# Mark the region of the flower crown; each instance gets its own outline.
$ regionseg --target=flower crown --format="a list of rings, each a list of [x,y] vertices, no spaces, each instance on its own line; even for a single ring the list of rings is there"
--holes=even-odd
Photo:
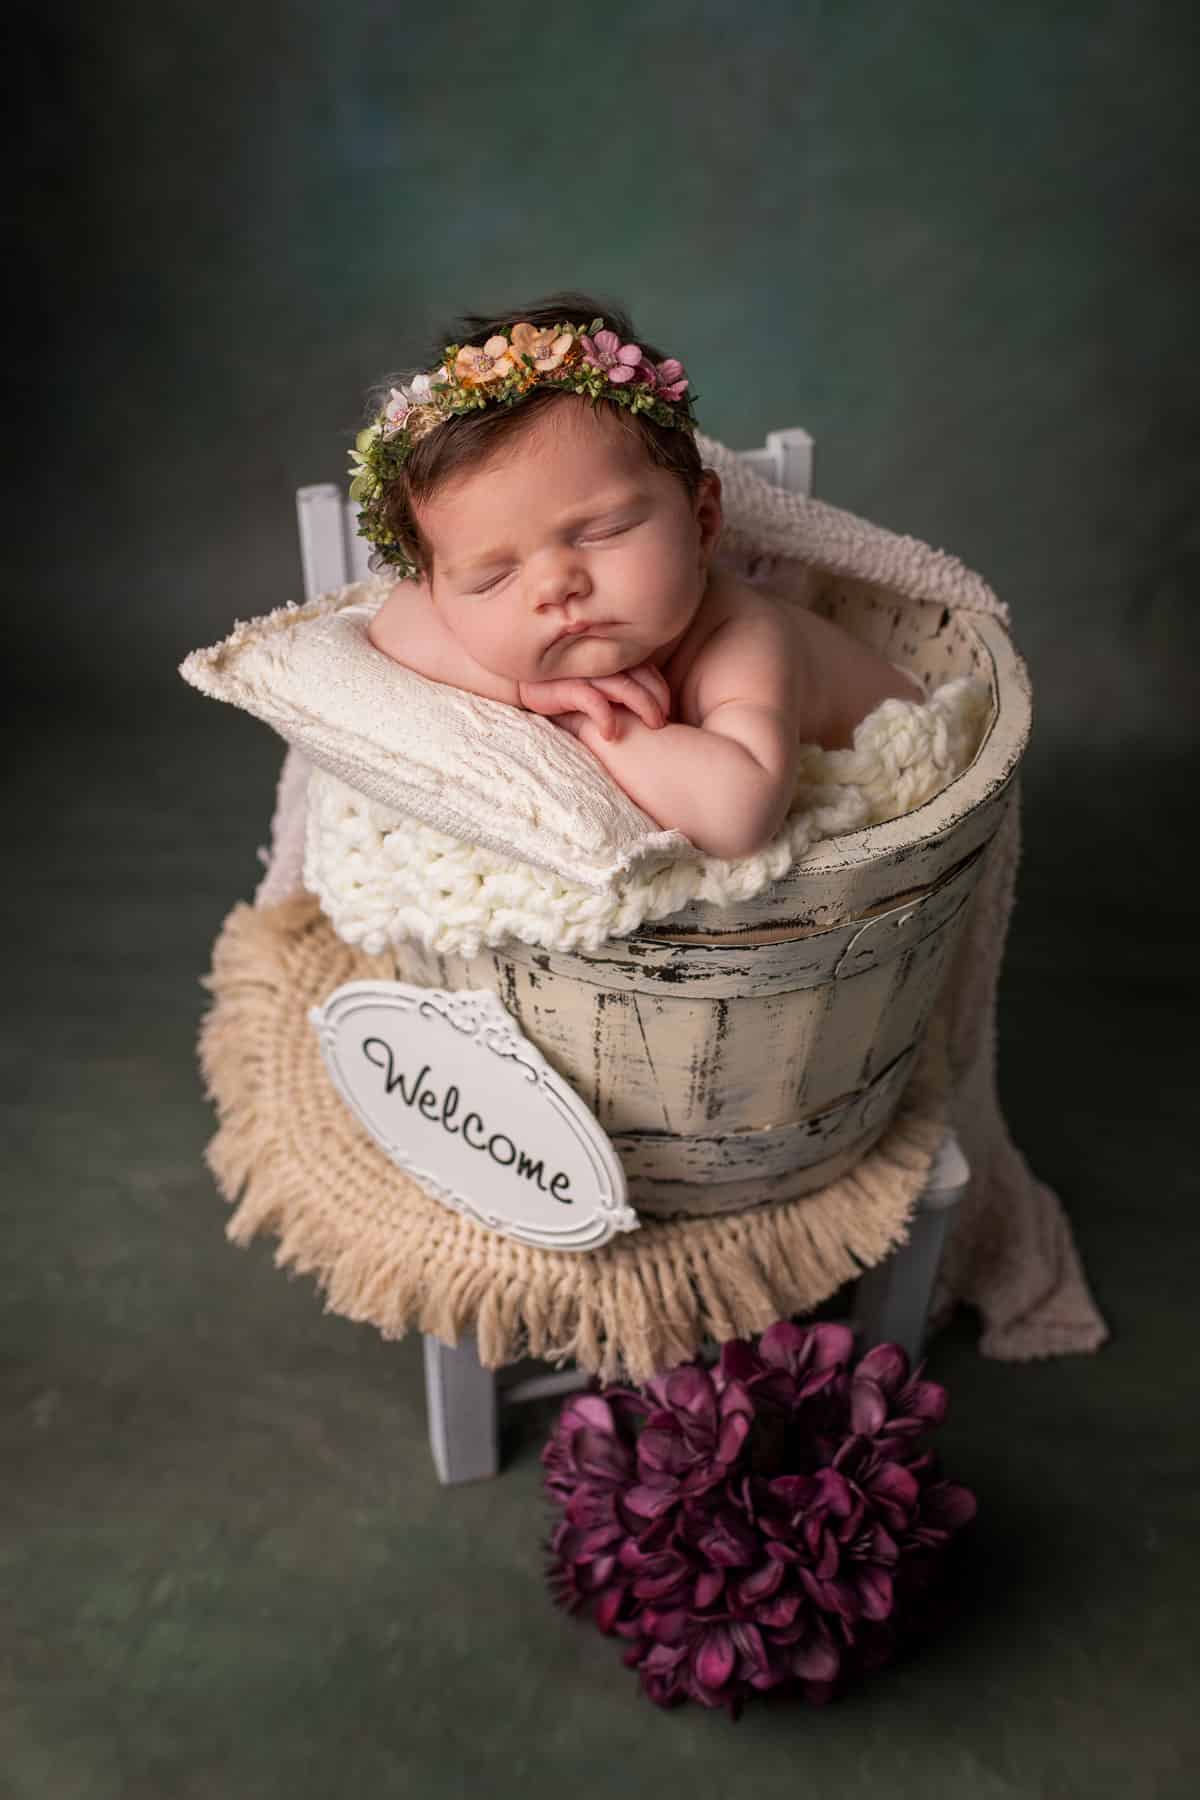
[[[445,421],[494,404],[512,406],[535,388],[547,387],[614,402],[664,425],[695,432],[688,381],[681,363],[672,357],[653,364],[637,344],[626,344],[597,317],[588,326],[564,323],[542,329],[522,321],[480,345],[446,345],[443,364],[393,388],[374,422],[358,434],[351,460],[350,500],[360,502],[359,533],[375,547],[374,563],[392,566],[401,579],[417,578],[420,572],[384,514],[387,491],[420,440]]]

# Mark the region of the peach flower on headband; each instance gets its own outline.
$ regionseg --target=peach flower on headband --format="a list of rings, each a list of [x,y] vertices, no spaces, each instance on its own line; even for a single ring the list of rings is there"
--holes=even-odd
[[[454,372],[461,383],[468,386],[489,383],[500,380],[514,371],[515,365],[508,340],[503,335],[494,335],[482,346],[465,346],[460,349],[455,360]]]
[[[536,329],[526,321],[513,326],[511,333],[512,349],[518,357],[531,357],[536,370],[544,373],[560,366],[575,341],[573,332],[557,332],[552,328]]]

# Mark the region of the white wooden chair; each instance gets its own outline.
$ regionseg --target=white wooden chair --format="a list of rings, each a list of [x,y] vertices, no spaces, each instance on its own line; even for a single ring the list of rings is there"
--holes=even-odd
[[[473,1338],[452,1347],[426,1335],[424,1353],[428,1423],[433,1457],[441,1482],[451,1484],[495,1476],[499,1469],[499,1408],[576,1390],[588,1384],[588,1374],[576,1369],[538,1373],[532,1361],[497,1371],[482,1367]],[[865,1345],[887,1341],[900,1343],[915,1360],[923,1344],[932,1289],[950,1216],[966,1189],[970,1171],[955,1134],[948,1130],[929,1173],[907,1241],[885,1262],[863,1275],[855,1285],[852,1319]],[[367,576],[369,546],[356,534],[356,508],[333,483],[300,487],[296,496],[304,588],[307,599]],[[741,453],[744,460],[776,485],[804,495],[812,491],[813,439],[801,428],[769,432],[764,447]]]

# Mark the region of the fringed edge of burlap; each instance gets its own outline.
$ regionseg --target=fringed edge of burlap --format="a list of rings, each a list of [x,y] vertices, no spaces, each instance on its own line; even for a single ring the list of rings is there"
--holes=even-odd
[[[310,897],[302,895],[273,908],[235,907],[215,943],[208,987],[215,998],[200,1031],[200,1064],[220,1122],[205,1154],[219,1189],[234,1209],[226,1235],[243,1245],[265,1230],[277,1234],[276,1265],[317,1278],[327,1309],[398,1339],[414,1328],[451,1344],[474,1332],[483,1365],[496,1368],[530,1355],[558,1364],[569,1359],[606,1380],[639,1381],[696,1353],[703,1344],[759,1332],[778,1319],[809,1311],[902,1242],[946,1125],[948,1081],[941,1031],[930,1031],[897,1112],[883,1137],[852,1170],[815,1194],[734,1214],[651,1221],[587,1254],[542,1250],[513,1242],[443,1205],[395,1166],[354,1119],[329,1082],[307,1011],[345,980],[394,976],[390,958],[364,956],[338,940]],[[371,1186],[367,1213],[338,1203],[334,1137],[348,1159],[345,1174]]]

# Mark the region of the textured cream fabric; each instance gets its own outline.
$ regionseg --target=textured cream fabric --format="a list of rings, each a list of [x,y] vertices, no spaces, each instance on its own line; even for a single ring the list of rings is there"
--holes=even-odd
[[[948,786],[973,758],[992,710],[989,686],[977,676],[946,682],[924,703],[889,698],[859,723],[852,748],[828,751],[813,745],[804,749],[793,806],[778,836],[758,853],[733,860],[688,856],[649,870],[635,866],[600,892],[530,863],[521,863],[380,806],[354,787],[318,769],[309,783],[304,881],[343,940],[373,955],[413,938],[439,953],[474,953],[510,938],[547,949],[595,951],[606,939],[632,932],[647,919],[665,919],[693,900],[721,906],[750,899],[787,871],[816,843],[901,816]]]
[[[240,707],[273,726],[312,763],[383,807],[502,856],[536,864],[582,886],[604,889],[632,865],[695,853],[679,832],[663,832],[619,789],[591,753],[550,721],[416,675],[382,655],[367,640],[367,628],[387,589],[381,582],[354,584],[303,606],[288,606],[238,626],[221,644],[190,654],[180,671],[200,691]]]

